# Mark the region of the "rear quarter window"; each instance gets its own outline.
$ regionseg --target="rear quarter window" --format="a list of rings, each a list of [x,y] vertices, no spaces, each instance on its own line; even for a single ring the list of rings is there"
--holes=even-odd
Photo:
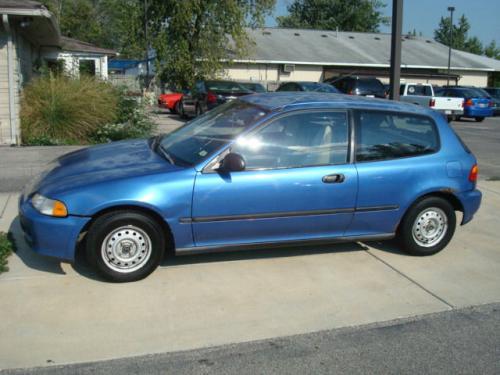
[[[369,111],[358,111],[356,114],[357,125],[356,132],[356,162],[397,159],[398,158],[419,156],[436,152],[439,148],[439,138],[437,128],[433,121],[430,117],[408,114],[397,114],[385,112]]]

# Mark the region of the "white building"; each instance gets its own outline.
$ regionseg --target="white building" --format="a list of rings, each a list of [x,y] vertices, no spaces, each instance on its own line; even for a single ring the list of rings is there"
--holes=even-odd
[[[328,31],[304,29],[264,28],[247,31],[255,45],[249,47],[248,57],[241,59],[235,59],[233,64],[226,69],[223,75],[230,79],[248,81],[266,82],[271,89],[283,81],[318,81],[335,76],[350,74],[376,76],[383,82],[389,82],[390,52],[391,34]],[[403,81],[426,82],[442,85],[447,83],[448,47],[431,39],[421,37],[403,36],[402,45],[401,77]],[[487,86],[489,77],[496,72],[500,72],[500,61],[452,49],[450,80],[452,84],[457,83],[461,85]]]
[[[19,106],[22,87],[34,76],[42,65],[47,63],[49,67],[60,67],[70,74],[78,77],[81,67],[85,66],[86,70],[92,72],[103,79],[107,79],[107,60],[109,55],[115,55],[114,51],[104,49],[73,39],[61,36],[57,22],[52,14],[38,2],[29,0],[0,0],[0,15],[1,19],[0,28],[0,145],[19,144],[20,140]]]

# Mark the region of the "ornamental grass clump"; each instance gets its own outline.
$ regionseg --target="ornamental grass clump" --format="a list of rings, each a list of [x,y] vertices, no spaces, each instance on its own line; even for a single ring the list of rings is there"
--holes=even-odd
[[[55,144],[88,143],[89,139],[98,129],[106,124],[113,123],[118,119],[118,99],[117,90],[110,84],[91,77],[83,76],[79,79],[75,79],[62,75],[46,75],[35,79],[24,88],[21,104],[21,120],[22,140],[24,144]]]

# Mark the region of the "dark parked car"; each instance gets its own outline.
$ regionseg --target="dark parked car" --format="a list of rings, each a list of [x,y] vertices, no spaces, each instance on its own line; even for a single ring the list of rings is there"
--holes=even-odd
[[[254,82],[238,82],[240,85],[247,89],[256,93],[262,93],[267,92],[266,88],[260,83]]]
[[[408,104],[323,93],[282,92],[249,95],[229,102],[195,119],[173,132],[148,139],[122,141],[78,150],[54,161],[46,171],[26,186],[19,200],[19,220],[28,242],[35,252],[74,261],[77,249],[85,250],[93,267],[107,278],[116,281],[133,281],[145,277],[159,265],[168,249],[180,255],[217,251],[353,241],[381,240],[396,237],[404,251],[412,255],[427,256],[441,251],[452,238],[457,224],[455,211],[462,211],[461,224],[469,223],[480,206],[481,192],[476,188],[477,172],[476,159],[438,112]]]
[[[489,94],[494,103],[494,115],[496,116],[500,115],[500,88],[496,88],[488,87],[483,89],[485,91]]]
[[[372,77],[347,76],[339,78],[332,78],[324,82],[329,83],[336,87],[340,92],[350,95],[366,96],[369,97],[385,98],[387,97],[385,88],[381,81],[376,78]]]
[[[302,81],[300,82],[289,82],[281,84],[276,91],[280,92],[283,91],[298,91],[313,92],[336,93],[341,93],[335,87],[329,84],[325,83],[313,82],[308,82]]]
[[[230,101],[242,96],[254,93],[254,92],[242,86],[240,83],[232,81],[214,80],[209,80],[207,81],[198,81],[189,93],[184,94],[180,106],[180,113],[182,117],[195,117],[228,101]]]
[[[493,112],[494,102],[487,93],[483,90],[472,87],[452,86],[444,86],[443,89],[439,90],[437,94],[439,96],[454,97],[464,98],[464,113],[462,116],[458,116],[458,120],[460,117],[473,118],[478,122],[483,121],[485,117],[493,116]]]

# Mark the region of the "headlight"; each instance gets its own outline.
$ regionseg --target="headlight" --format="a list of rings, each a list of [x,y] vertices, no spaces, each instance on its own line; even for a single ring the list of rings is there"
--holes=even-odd
[[[53,200],[43,196],[37,193],[31,198],[31,202],[34,208],[41,213],[45,215],[53,216],[58,217],[65,217],[68,215],[66,205],[62,202],[57,200]]]

